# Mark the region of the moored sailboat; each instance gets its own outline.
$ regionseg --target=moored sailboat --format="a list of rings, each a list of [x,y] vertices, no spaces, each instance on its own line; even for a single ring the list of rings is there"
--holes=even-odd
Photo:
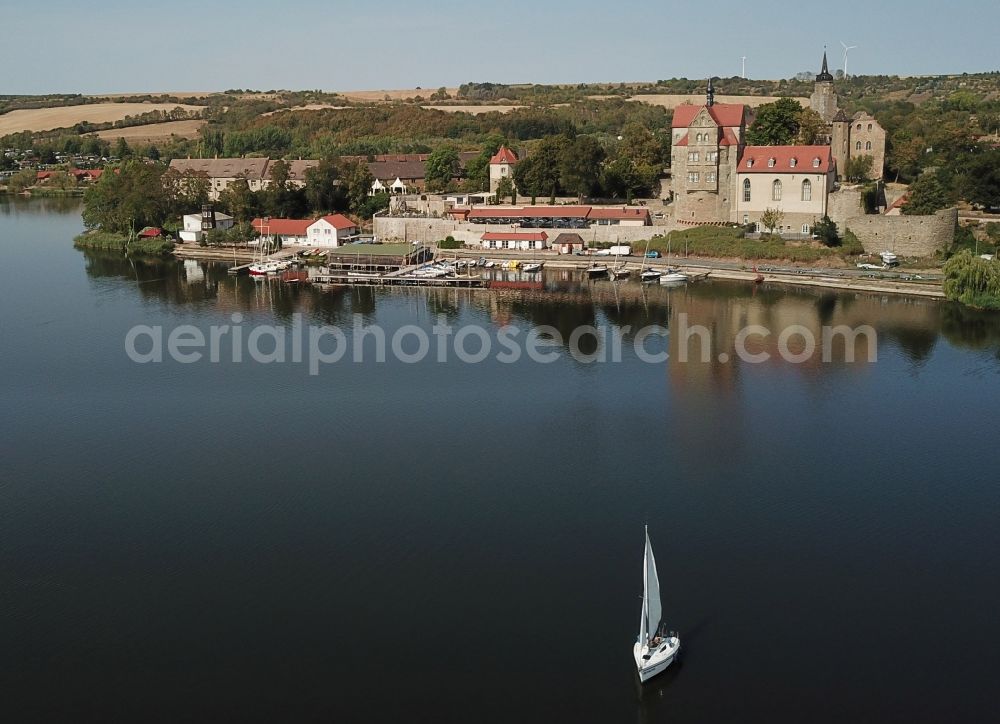
[[[680,638],[672,632],[668,634],[661,630],[661,610],[660,591],[655,559],[646,527],[643,579],[644,584],[643,599],[639,635],[633,649],[634,657],[640,681],[644,682],[663,671],[675,660],[680,649]]]

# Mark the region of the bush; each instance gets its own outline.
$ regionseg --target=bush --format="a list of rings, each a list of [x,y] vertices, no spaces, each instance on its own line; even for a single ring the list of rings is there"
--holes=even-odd
[[[441,249],[451,250],[464,248],[464,243],[454,238],[454,237],[450,235],[437,243],[438,248]]]
[[[847,255],[859,255],[865,252],[863,245],[855,234],[850,229],[846,229],[841,242],[841,251]]]

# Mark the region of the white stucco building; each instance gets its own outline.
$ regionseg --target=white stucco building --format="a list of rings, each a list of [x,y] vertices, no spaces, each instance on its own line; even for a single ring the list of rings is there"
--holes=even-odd
[[[360,231],[357,224],[344,215],[334,214],[321,217],[307,227],[307,244],[311,246],[336,247],[346,242],[349,238],[357,235]]]
[[[736,214],[738,223],[744,224],[757,223],[759,232],[763,230],[760,220],[765,211],[773,208],[785,215],[776,232],[786,235],[810,235],[813,226],[827,214],[829,193],[833,190],[836,176],[836,164],[830,146],[745,146],[737,170]]]

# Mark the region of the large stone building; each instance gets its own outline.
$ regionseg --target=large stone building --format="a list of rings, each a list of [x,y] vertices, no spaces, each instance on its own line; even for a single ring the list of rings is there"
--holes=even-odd
[[[678,105],[673,115],[671,160],[674,219],[679,224],[734,223],[758,225],[765,210],[776,209],[785,214],[779,231],[787,235],[809,234],[815,223],[831,212],[830,195],[835,189],[838,174],[842,176],[850,158],[867,155],[872,157],[872,176],[879,179],[884,171],[885,131],[872,116],[859,112],[852,119],[839,109],[832,75],[825,54],[810,105],[828,125],[825,145],[795,146],[751,146],[746,144],[746,132],[753,120],[753,111],[742,104],[716,104],[714,84],[709,80],[705,105]]]
[[[674,185],[674,217],[679,224],[700,224],[726,222],[746,224],[759,223],[765,211],[772,208],[783,211],[785,218],[777,231],[787,234],[809,234],[812,226],[827,213],[827,197],[834,184],[835,167],[830,146],[748,146],[744,139],[751,116],[750,110],[742,104],[715,104],[713,84],[710,80],[705,106],[680,106],[675,109],[672,126],[672,166]]]

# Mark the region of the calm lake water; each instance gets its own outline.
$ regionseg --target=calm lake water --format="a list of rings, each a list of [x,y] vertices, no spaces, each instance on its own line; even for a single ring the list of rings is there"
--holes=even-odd
[[[552,270],[538,292],[317,289],[230,279],[222,266],[127,260],[71,248],[81,224],[75,202],[0,200],[0,451],[0,695],[5,721],[862,722],[986,721],[996,715],[995,681],[1000,669],[1000,445],[1000,320],[934,301],[715,282],[674,290],[583,282]],[[228,324],[236,311],[249,323],[288,324],[296,312],[309,324],[349,325],[354,314],[391,332],[411,323],[429,331],[440,313],[455,325],[551,325],[567,334],[580,324],[678,324],[680,313],[711,330],[713,362],[645,364],[627,344],[621,362],[587,365],[563,354],[555,363],[336,363],[311,376],[305,364],[134,364],[122,341],[133,325]],[[846,364],[842,349],[830,363],[721,363],[715,356],[744,324],[820,326],[864,323],[878,330],[878,362]],[[682,663],[640,688],[630,652],[639,623],[643,525],[648,523],[660,570],[664,617],[685,643]]]

